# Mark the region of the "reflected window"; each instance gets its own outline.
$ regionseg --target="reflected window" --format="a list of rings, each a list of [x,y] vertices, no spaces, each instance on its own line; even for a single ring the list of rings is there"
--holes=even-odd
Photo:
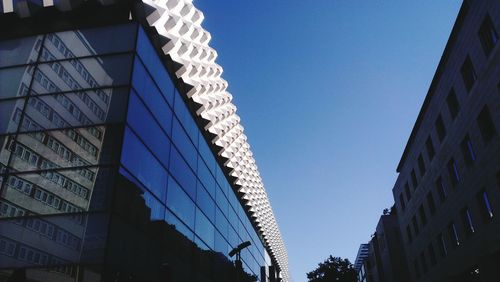
[[[167,207],[190,228],[194,229],[195,209],[195,204],[182,188],[178,185],[174,179],[170,178],[169,183],[169,188],[167,194]]]

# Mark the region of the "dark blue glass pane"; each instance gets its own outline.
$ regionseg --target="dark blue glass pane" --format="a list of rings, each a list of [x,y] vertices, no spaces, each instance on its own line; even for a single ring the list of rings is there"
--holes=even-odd
[[[184,130],[180,125],[176,118],[174,119],[173,124],[172,139],[177,148],[188,163],[192,169],[196,171],[197,165],[197,151],[195,147],[190,140],[186,134]]]
[[[132,85],[137,91],[138,96],[140,96],[144,102],[151,111],[167,134],[171,134],[172,112],[170,107],[165,100],[161,95],[158,89],[151,78],[147,73],[142,63],[136,57],[134,65],[134,70],[132,78]]]
[[[42,36],[35,36],[31,37],[27,37],[19,38],[8,40],[3,40],[0,43],[0,67],[27,64],[36,60],[41,44],[42,40]]]
[[[169,168],[171,173],[175,179],[182,187],[186,191],[190,197],[194,200],[196,199],[196,185],[197,181],[195,175],[191,169],[181,156],[177,150],[172,146],[170,164]]]
[[[194,234],[191,229],[186,226],[176,215],[167,209],[165,216],[165,219],[169,224],[174,225],[175,229],[192,241],[194,238]],[[193,206],[193,218],[194,216],[194,204]],[[193,221],[193,225],[194,227],[194,223]],[[194,222],[194,217],[193,220]]]
[[[242,243],[238,236],[236,232],[233,228],[229,227],[228,231],[228,235],[229,235],[228,241],[232,248],[234,248],[240,244],[241,243]]]
[[[216,168],[217,164],[211,149],[210,148],[206,142],[200,131],[200,133],[198,145],[199,151],[207,166],[214,176],[216,175]]]
[[[195,208],[195,204],[191,199],[177,183],[170,177],[168,193],[167,196],[167,207],[188,226],[194,229]]]
[[[60,59],[71,56],[77,57],[100,54],[123,52],[132,51],[135,46],[135,40],[137,25],[136,23],[125,24],[98,28],[86,29],[75,31],[74,30],[48,34],[44,43],[44,48],[58,52],[53,52],[59,60]]]
[[[164,201],[166,195],[168,174],[152,154],[139,140],[135,134],[128,128],[125,131],[121,162],[131,173],[135,177],[149,190],[161,200]]]
[[[183,99],[177,90],[175,92],[174,111],[181,124],[183,125],[187,133],[197,148],[198,144],[198,139],[199,129],[185,103]]]
[[[207,217],[202,213],[200,209],[196,209],[196,217],[195,232],[212,250],[214,247],[215,233],[215,229],[214,227]]]
[[[166,168],[168,166],[170,147],[170,141],[158,125],[158,124],[153,118],[140,99],[132,92],[129,99],[128,115],[127,120],[129,124],[137,133],[159,160],[163,163]]]
[[[212,197],[215,198],[215,194],[216,184],[214,176],[211,173],[204,162],[200,157],[198,160],[198,176],[205,187]]]
[[[139,28],[139,32],[137,46],[137,51],[139,56],[147,67],[153,78],[157,83],[159,87],[161,92],[171,106],[173,104],[174,97],[173,99],[174,86],[171,79],[169,75],[157,54],[156,50],[154,49],[149,40],[149,39],[142,28]]]
[[[217,252],[224,254],[224,256],[228,257],[228,254],[230,250],[228,250],[228,244],[221,234],[217,231],[216,230],[215,235],[214,250]]]
[[[142,196],[146,205],[150,210],[150,220],[154,221],[157,220],[162,220],[164,219],[165,211],[165,206],[160,203],[151,193],[147,192],[145,192]]]
[[[228,238],[228,232],[229,224],[226,218],[223,213],[220,209],[216,208],[216,210],[215,223],[217,228],[225,238]]]
[[[215,204],[212,198],[211,197],[203,187],[202,185],[198,185],[197,188],[197,200],[196,202],[198,206],[212,222],[215,222]]]
[[[219,207],[223,213],[227,215],[228,211],[229,204],[226,197],[225,196],[222,191],[218,186],[216,189],[216,202]]]

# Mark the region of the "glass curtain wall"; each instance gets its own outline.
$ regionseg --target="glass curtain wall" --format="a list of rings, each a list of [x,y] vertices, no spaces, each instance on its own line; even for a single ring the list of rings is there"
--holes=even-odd
[[[75,30],[0,41],[0,279],[13,276],[46,281],[184,281],[233,281],[236,274],[228,253],[241,242],[249,241],[253,244],[242,252],[244,272],[239,281],[255,281],[261,274],[260,266],[270,266],[270,259],[237,198],[187,107],[143,29],[134,23],[91,29]]]

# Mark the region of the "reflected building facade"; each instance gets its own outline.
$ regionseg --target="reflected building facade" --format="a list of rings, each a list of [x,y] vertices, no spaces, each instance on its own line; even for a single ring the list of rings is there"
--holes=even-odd
[[[280,281],[276,263],[233,185],[233,179],[209,144],[191,104],[182,95],[182,85],[172,78],[168,63],[158,55],[156,44],[139,21],[121,18],[116,22],[97,27],[65,28],[21,36],[2,35],[0,44],[0,281],[237,281]],[[244,241],[250,241],[252,246],[242,251],[243,270],[236,269],[228,252]]]

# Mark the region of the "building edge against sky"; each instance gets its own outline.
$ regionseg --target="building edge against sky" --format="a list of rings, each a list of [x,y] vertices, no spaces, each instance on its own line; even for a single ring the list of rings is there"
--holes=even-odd
[[[462,1],[463,2],[430,86],[396,170],[399,174],[392,190],[394,201],[390,216],[398,219],[393,222],[399,233],[392,238],[378,236],[380,223],[373,238],[379,237],[379,245],[401,244],[399,257],[406,261],[409,277],[403,281],[453,282],[460,281],[497,281],[500,258],[500,222],[497,215],[500,204],[500,113],[500,2],[493,0]],[[357,259],[365,261],[358,270],[358,281],[391,281],[386,274],[402,268],[391,265],[390,257],[383,258],[379,249],[369,250],[369,256],[362,256],[361,250],[366,248],[362,243]],[[384,266],[389,266],[388,270],[383,271]],[[372,260],[376,255],[381,258]]]
[[[201,27],[203,13],[196,9],[190,1],[165,1],[153,3],[152,1],[133,1],[133,12],[119,0],[117,1],[96,2],[60,1],[55,3],[51,1],[30,2],[26,1],[4,1],[1,7],[2,23],[22,23],[20,29],[16,31],[16,27],[2,31],[12,37],[19,30],[26,32],[26,27],[32,27],[34,34],[44,32],[33,24],[52,13],[64,19],[64,12],[81,10],[81,16],[90,11],[96,12],[95,16],[101,24],[112,23],[115,16],[106,13],[118,10],[131,18],[138,19],[143,25],[149,36],[153,37],[163,52],[166,59],[172,61],[169,71],[175,74],[182,89],[191,104],[190,108],[195,110],[200,128],[211,147],[217,153],[217,159],[226,169],[233,186],[237,191],[253,225],[260,235],[271,256],[277,263],[285,280],[289,280],[286,251],[276,222],[243,129],[236,114],[236,108],[231,102],[232,96],[226,91],[227,82],[221,78],[222,68],[214,62],[217,56],[216,51],[209,47],[210,34]],[[59,22],[55,30],[64,30],[72,27]],[[120,6],[120,9],[115,10],[110,6]],[[34,19],[31,23],[26,17]]]

